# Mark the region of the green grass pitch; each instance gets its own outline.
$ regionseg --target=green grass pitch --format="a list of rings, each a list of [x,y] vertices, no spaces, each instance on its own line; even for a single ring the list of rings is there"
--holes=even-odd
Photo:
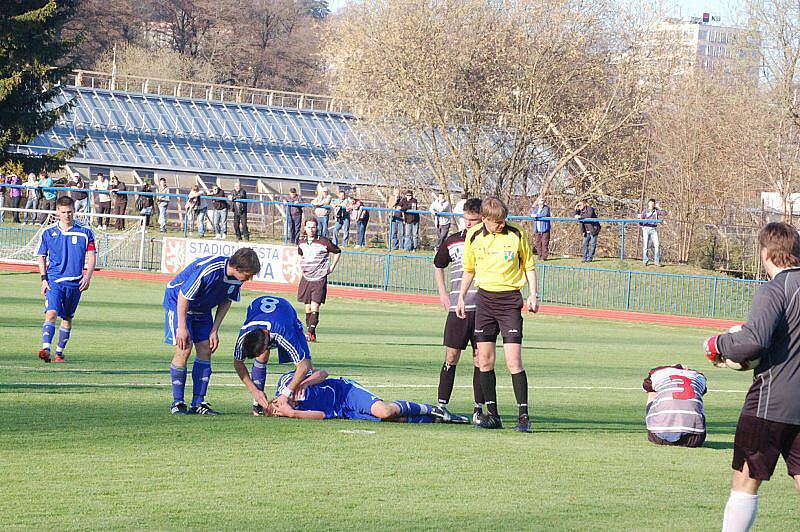
[[[172,348],[163,344],[162,286],[152,283],[96,278],[79,308],[65,366],[45,365],[36,359],[42,319],[38,275],[0,271],[0,511],[3,529],[383,529],[546,530],[557,529],[718,530],[729,489],[733,431],[750,375],[707,367],[700,346],[709,330],[541,315],[525,321],[524,356],[531,386],[534,434],[476,430],[471,427],[336,421],[315,422],[250,417],[250,397],[232,370],[232,347],[247,304],[257,293],[246,292],[225,321],[208,400],[227,415],[217,417],[171,417],[168,367]],[[386,398],[434,401],[442,358],[441,331],[445,316],[442,308],[333,298],[321,314],[318,344],[311,346],[315,364],[335,375],[350,376]],[[693,450],[658,447],[647,443],[643,422],[645,394],[639,388],[647,370],[657,364],[684,362],[707,373],[711,392],[705,397],[710,434],[705,448]],[[774,479],[763,487],[756,530],[796,530],[798,500],[781,460]],[[464,360],[458,369],[452,411],[471,411],[470,360]],[[508,372],[501,366],[498,376],[501,412],[510,428],[516,412]],[[270,364],[269,386],[289,368]]]

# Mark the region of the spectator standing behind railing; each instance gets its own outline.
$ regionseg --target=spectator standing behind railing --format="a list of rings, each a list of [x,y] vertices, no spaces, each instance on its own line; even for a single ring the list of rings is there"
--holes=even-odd
[[[390,250],[400,249],[403,244],[403,213],[400,209],[400,203],[403,199],[400,188],[394,188],[392,194],[387,200],[387,208],[392,210],[389,230],[390,232],[388,240]]]
[[[459,200],[454,207],[452,212],[457,215],[456,220],[458,231],[464,231],[466,227],[466,224],[463,218],[464,207],[468,199],[468,194],[462,193]]]
[[[201,238],[204,237],[205,229],[205,216],[207,211],[207,207],[202,198],[203,193],[200,190],[199,185],[195,183],[192,187],[188,195],[187,204],[187,214],[188,234],[192,235],[191,227],[191,223],[196,220],[198,234]]]
[[[583,255],[582,262],[592,262],[595,252],[597,243],[597,239],[601,229],[600,223],[595,221],[582,221],[588,219],[597,218],[596,209],[582,200],[576,203],[575,218],[579,220],[583,237],[582,251]]]
[[[212,200],[213,218],[212,216],[215,232],[215,239],[226,240],[227,232],[227,222],[229,205],[224,192],[219,186],[216,185],[212,188],[211,195],[218,199]]]
[[[167,223],[167,212],[169,204],[169,196],[163,196],[159,195],[156,202],[158,209],[158,223],[160,232],[166,233]],[[161,194],[169,194],[169,189],[165,178],[159,178],[158,193]]]
[[[53,179],[43,171],[39,173],[39,185],[41,189],[41,196],[39,206],[41,210],[51,211],[55,210],[55,203],[57,194],[55,190],[51,190],[54,185]],[[48,214],[44,213],[39,217],[39,223],[42,224],[47,220]]]
[[[112,191],[114,214],[117,215],[126,215],[128,196],[125,194],[119,194],[118,192],[127,192],[127,187],[124,182],[120,181],[118,177],[114,176],[112,179],[110,189]],[[118,217],[115,222],[115,228],[121,231],[125,229],[125,222],[124,218]]]
[[[76,213],[83,212],[88,212],[88,192],[74,191],[70,191],[69,195],[74,201],[74,209]],[[78,189],[87,189],[86,183],[83,180],[81,174],[76,172],[72,174],[72,179],[67,182],[67,187]]]
[[[419,246],[418,238],[419,232],[420,214],[407,211],[414,211],[418,210],[418,201],[413,195],[413,191],[409,189],[405,192],[405,197],[401,199],[399,206],[402,212],[404,225],[404,251],[416,251]]]
[[[8,195],[8,200],[10,208],[17,209],[20,207],[21,196],[22,194],[22,189],[18,188],[9,188],[7,193]],[[14,173],[7,175],[5,180],[7,184],[16,187],[21,186],[22,183],[21,178]],[[13,221],[16,223],[21,223],[20,214],[18,211],[13,211]]]
[[[370,215],[370,212],[365,208],[361,199],[355,199],[352,211],[351,212],[351,220],[355,221],[357,228],[357,241],[356,248],[366,247],[366,230]]]
[[[437,241],[435,247],[436,251],[448,236],[450,231],[451,218],[448,216],[438,216],[439,213],[450,213],[450,204],[444,192],[439,192],[437,196],[430,206],[430,211],[434,216],[434,220],[437,231]]]
[[[546,261],[549,255],[549,244],[550,240],[551,224],[550,220],[538,220],[534,222],[535,244],[537,255],[540,261]],[[534,209],[530,215],[535,218],[549,218],[551,215],[550,207],[546,204],[544,197],[538,198]]]
[[[0,172],[0,209],[5,207],[6,199],[6,190],[7,176]],[[0,223],[4,223],[6,211],[0,210]]]
[[[297,192],[297,188],[291,187],[289,193],[283,200],[287,205],[285,207],[288,219],[288,241],[293,244],[297,243],[299,238],[302,226],[303,208],[297,204],[302,203],[302,199]]]
[[[335,245],[340,246],[340,231],[343,236],[342,240],[342,247],[348,246],[350,225],[350,212],[352,208],[352,201],[344,190],[340,190],[338,198],[333,201],[332,205],[335,218],[334,232],[332,240]]]
[[[317,187],[317,193],[311,204],[315,206],[314,212],[317,222],[319,235],[327,238],[329,231],[329,210],[325,207],[331,204],[331,198],[327,188],[323,183],[319,183]]]
[[[654,262],[655,266],[660,267],[660,246],[657,220],[661,220],[666,213],[660,207],[655,199],[650,199],[646,209],[640,214],[640,219],[645,220],[653,220],[648,222],[639,222],[642,229],[643,245],[642,260],[645,267],[649,261],[649,243],[652,242],[653,248]]]
[[[237,241],[241,241],[243,236],[246,241],[250,240],[247,218],[248,208],[248,204],[243,201],[238,202],[235,200],[247,200],[247,192],[242,188],[239,180],[234,184],[234,189],[230,195],[232,204],[234,229]]]
[[[27,180],[24,185],[25,187],[25,196],[26,200],[25,207],[26,210],[35,210],[38,208],[40,193],[38,182],[34,173],[28,173]],[[36,221],[36,217],[35,213],[31,213],[25,212],[23,218],[22,225],[34,225]]]
[[[99,191],[93,198],[93,200],[96,205],[95,212],[106,215],[111,213],[111,197],[108,192],[111,184],[101,171],[96,174],[96,179],[92,185],[92,190]],[[98,223],[102,230],[106,230],[108,225],[109,217],[98,218]]]
[[[138,195],[136,202],[136,208],[140,216],[145,216],[145,227],[149,227],[152,215],[153,215],[153,209],[154,201],[153,196],[147,195]],[[149,182],[145,182],[140,192],[147,194],[152,193],[152,188]]]

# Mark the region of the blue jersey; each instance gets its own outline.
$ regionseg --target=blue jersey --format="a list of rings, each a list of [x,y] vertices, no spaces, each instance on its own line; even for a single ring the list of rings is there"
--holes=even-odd
[[[304,335],[304,329],[292,304],[286,299],[274,296],[263,296],[256,299],[249,305],[244,323],[240,330],[234,353],[234,360],[241,360],[245,358],[241,348],[245,335],[257,329],[267,329],[270,333],[269,349],[278,349],[279,362],[284,363],[290,362],[297,364],[302,360],[311,358],[308,343]]]
[[[95,251],[95,238],[91,228],[76,220],[72,227],[66,231],[61,229],[59,222],[47,227],[43,230],[37,255],[46,257],[48,263],[46,271],[50,285],[57,283],[62,286],[71,287],[78,287],[82,278],[86,254],[89,251]]]
[[[202,314],[209,313],[215,307],[227,300],[239,301],[242,282],[234,277],[228,277],[226,273],[229,258],[224,256],[212,256],[197,259],[190,264],[173,279],[167,285],[163,302],[163,306],[168,309],[177,309],[178,294],[183,295],[189,302],[188,313],[193,314]]]
[[[328,378],[320,383],[307,388],[302,396],[295,397],[295,406],[296,410],[323,412],[326,419],[334,418],[359,419],[374,421],[380,420],[371,414],[372,405],[381,399],[355,381],[341,377],[339,378]],[[281,390],[290,382],[294,375],[295,371],[290,371],[279,378],[276,388],[276,396],[280,395]]]

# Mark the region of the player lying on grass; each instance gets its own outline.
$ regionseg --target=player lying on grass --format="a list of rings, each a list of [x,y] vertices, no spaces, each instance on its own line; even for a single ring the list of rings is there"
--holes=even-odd
[[[657,367],[650,371],[643,383],[643,390],[647,392],[646,421],[649,441],[657,444],[690,447],[700,447],[706,439],[706,425],[703,404],[703,397],[707,390],[707,382],[705,376],[680,364]]]
[[[788,474],[794,478],[796,488],[800,490],[800,372],[800,237],[794,227],[785,223],[769,223],[759,232],[760,257],[769,281],[758,288],[754,296],[748,321],[737,331],[711,336],[705,343],[706,356],[717,366],[731,362],[744,369],[754,367],[753,382],[746,396],[734,436],[733,470],[730,495],[724,511],[723,532],[748,531],[756,518],[759,485],[772,477],[780,455],[785,459]]]
[[[356,382],[343,377],[329,378],[327,372],[320,370],[307,373],[295,393],[293,399],[286,402],[279,402],[283,391],[289,382],[295,380],[297,372],[291,371],[281,376],[276,387],[276,400],[272,401],[265,410],[266,415],[270,416],[320,420],[333,418],[416,423],[429,423],[436,422],[468,424],[470,418],[450,413],[441,407],[407,401],[386,402]]]
[[[219,414],[204,400],[212,373],[210,357],[219,345],[218,331],[233,301],[239,301],[241,284],[250,279],[260,271],[260,262],[255,251],[249,248],[240,248],[230,258],[223,256],[213,256],[197,259],[189,265],[167,285],[163,302],[165,309],[165,343],[176,346],[170,369],[173,397],[170,410],[171,414],[191,414],[214,415]],[[186,364],[194,346],[196,354],[192,370],[193,396],[190,409],[184,403],[184,392],[187,374]],[[213,318],[211,313],[216,306],[216,312]]]
[[[309,347],[302,325],[292,304],[284,298],[272,296],[263,296],[256,299],[249,305],[244,323],[240,330],[234,353],[234,370],[253,396],[253,416],[262,416],[269,401],[264,394],[267,366],[271,349],[277,349],[279,363],[293,363],[296,367],[298,375],[283,387],[280,402],[284,404],[290,400],[308,371],[313,369]],[[251,375],[246,367],[244,360],[254,358]]]
[[[42,332],[42,347],[38,354],[39,358],[48,364],[51,360],[51,346],[55,331],[57,317],[61,317],[61,323],[54,361],[62,364],[65,360],[63,352],[71,335],[72,321],[83,291],[88,290],[95,266],[96,252],[94,235],[90,227],[74,220],[74,201],[69,197],[65,196],[56,200],[56,211],[58,222],[43,229],[40,246],[37,253],[40,274],[42,279],[41,292],[45,299],[45,316]],[[84,273],[84,264],[87,258],[86,270]]]

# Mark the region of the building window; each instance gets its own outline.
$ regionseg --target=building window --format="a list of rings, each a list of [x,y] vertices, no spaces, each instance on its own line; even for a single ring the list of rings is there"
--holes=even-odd
[[[708,31],[703,29],[700,29],[698,33],[698,39],[701,40],[707,40],[708,36]]]

